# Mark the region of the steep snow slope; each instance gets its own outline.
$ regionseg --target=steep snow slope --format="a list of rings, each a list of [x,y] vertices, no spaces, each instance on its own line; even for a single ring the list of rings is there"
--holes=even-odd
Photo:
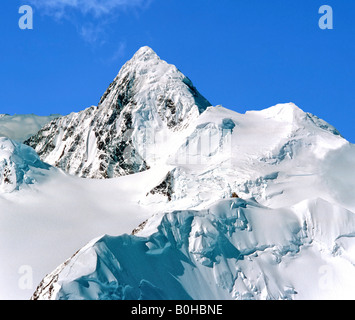
[[[143,171],[155,164],[172,145],[164,142],[168,136],[174,136],[174,132],[183,130],[211,104],[200,95],[189,79],[182,74],[176,67],[161,60],[150,47],[142,47],[131,60],[124,65],[101,99],[98,107],[92,107],[78,113],[73,113],[58,120],[46,126],[26,142],[36,150],[43,161],[60,168],[71,174],[92,178],[110,178]],[[156,141],[162,141],[161,149],[156,153]]]
[[[118,237],[104,236],[91,242],[44,279],[34,294],[32,299],[251,299],[295,299],[354,298],[355,270],[354,263],[355,257],[351,255],[354,248],[355,215],[351,212],[319,199],[302,202],[293,207],[271,210],[251,200],[236,199],[220,201],[207,210],[199,211],[178,211],[165,214],[158,218],[151,219],[150,231],[144,230],[136,236],[123,235]],[[329,273],[323,275],[322,270]]]
[[[33,114],[23,115],[14,115],[0,114],[0,137],[5,137],[9,138],[18,142],[22,142],[26,140],[36,133],[45,125],[56,118],[60,117],[60,115],[38,116]]]

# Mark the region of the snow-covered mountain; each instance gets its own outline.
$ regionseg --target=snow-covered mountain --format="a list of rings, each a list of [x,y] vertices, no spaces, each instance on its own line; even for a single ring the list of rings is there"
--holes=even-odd
[[[343,138],[333,126],[291,103],[279,104],[261,111],[251,111],[241,114],[219,106],[212,107],[177,68],[162,61],[149,47],[143,47],[121,70],[102,98],[98,106],[54,120],[25,142],[36,149],[43,161],[61,169],[50,168],[45,180],[11,193],[0,193],[0,255],[8,262],[0,267],[0,297],[12,290],[16,291],[18,265],[29,264],[37,271],[34,282],[38,287],[29,292],[33,299],[308,299],[331,298],[352,299],[355,275],[355,196],[355,147]]]
[[[191,81],[180,72],[176,67],[161,60],[150,47],[142,47],[130,61],[125,64],[102,97],[97,107],[91,107],[79,113],[73,113],[47,125],[34,136],[25,142],[35,149],[43,161],[60,168],[69,173],[83,177],[96,178],[110,178],[140,172],[146,170],[160,160],[154,150],[156,140],[163,140],[174,132],[183,130],[211,104],[196,90]]]
[[[353,174],[341,172],[345,162],[348,169],[355,168],[355,148],[339,135],[335,128],[315,116],[304,112],[293,104],[281,104],[264,110],[248,112],[242,115],[221,107],[210,107],[194,122],[195,128],[176,152],[169,156],[166,165],[150,169],[144,174],[156,182],[159,175],[160,181],[152,188],[153,182],[146,186],[147,193],[139,202],[157,213],[133,230],[131,235],[99,237],[90,242],[55,270],[44,278],[33,295],[32,299],[303,299],[354,298],[353,290],[355,275],[354,261],[355,209]],[[232,199],[233,192],[241,198]]]

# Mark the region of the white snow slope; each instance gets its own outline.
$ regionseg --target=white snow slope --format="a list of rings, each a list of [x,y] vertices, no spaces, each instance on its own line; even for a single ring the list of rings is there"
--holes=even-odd
[[[304,112],[292,103],[277,105],[268,109],[240,114],[219,106],[208,108],[174,129],[158,129],[157,139],[149,140],[147,152],[145,148],[146,144],[135,139],[135,147],[149,163],[149,168],[141,172],[111,179],[92,180],[71,176],[59,169],[50,167],[41,178],[12,192],[4,190],[0,194],[0,254],[4,262],[0,263],[0,298],[65,299],[354,299],[355,264],[355,147],[340,136],[334,127],[313,115]],[[23,289],[21,266],[29,266],[32,271],[32,288]],[[156,107],[146,102],[145,110]],[[154,79],[154,86],[159,86],[159,77]],[[140,111],[134,108],[132,118],[139,119],[134,113]],[[230,198],[234,191],[241,198]],[[60,138],[56,138],[56,145],[60,146]],[[150,92],[136,94],[142,97]],[[151,129],[152,120],[147,120]]]

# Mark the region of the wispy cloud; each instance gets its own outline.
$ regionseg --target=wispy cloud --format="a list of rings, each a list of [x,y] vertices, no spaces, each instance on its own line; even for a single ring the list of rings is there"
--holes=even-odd
[[[123,57],[124,57],[126,49],[126,42],[122,41],[118,44],[118,46],[116,50],[113,54],[110,59],[111,62],[113,62]]]
[[[57,20],[66,20],[71,22],[76,28],[79,34],[86,42],[100,44],[104,43],[105,33],[110,24],[115,23],[117,16],[121,13],[131,11],[135,13],[139,10],[143,10],[147,8],[153,0],[27,0],[27,3],[34,7],[43,14],[51,16]]]
[[[45,11],[48,14],[52,14],[58,17],[62,16],[69,10],[75,10],[80,12],[85,15],[91,14],[95,17],[101,17],[104,15],[112,14],[114,12],[118,10],[125,10],[131,8],[144,7],[148,6],[151,0],[28,0],[29,3],[34,6]]]
[[[82,24],[76,26],[77,29],[79,34],[86,42],[90,43],[94,43],[101,44],[105,43],[104,34],[105,36],[105,28],[101,24],[97,24],[90,22]]]

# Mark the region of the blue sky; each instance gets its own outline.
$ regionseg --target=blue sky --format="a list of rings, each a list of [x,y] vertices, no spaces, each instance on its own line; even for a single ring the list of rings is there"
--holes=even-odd
[[[0,113],[18,114],[31,113],[46,115],[53,113],[67,114],[97,104],[101,96],[124,63],[143,45],[151,46],[162,59],[174,64],[191,79],[200,92],[214,105],[221,104],[242,114],[247,110],[259,110],[279,103],[293,102],[305,111],[315,114],[332,124],[351,142],[355,142],[353,124],[355,117],[355,26],[353,19],[355,12],[355,0],[214,0],[3,0],[0,11],[1,40],[0,45]],[[21,30],[17,24],[21,15],[17,12],[23,3],[33,7],[33,30]],[[322,5],[329,5],[333,7],[334,30],[321,30],[317,24],[321,16],[318,11]]]

